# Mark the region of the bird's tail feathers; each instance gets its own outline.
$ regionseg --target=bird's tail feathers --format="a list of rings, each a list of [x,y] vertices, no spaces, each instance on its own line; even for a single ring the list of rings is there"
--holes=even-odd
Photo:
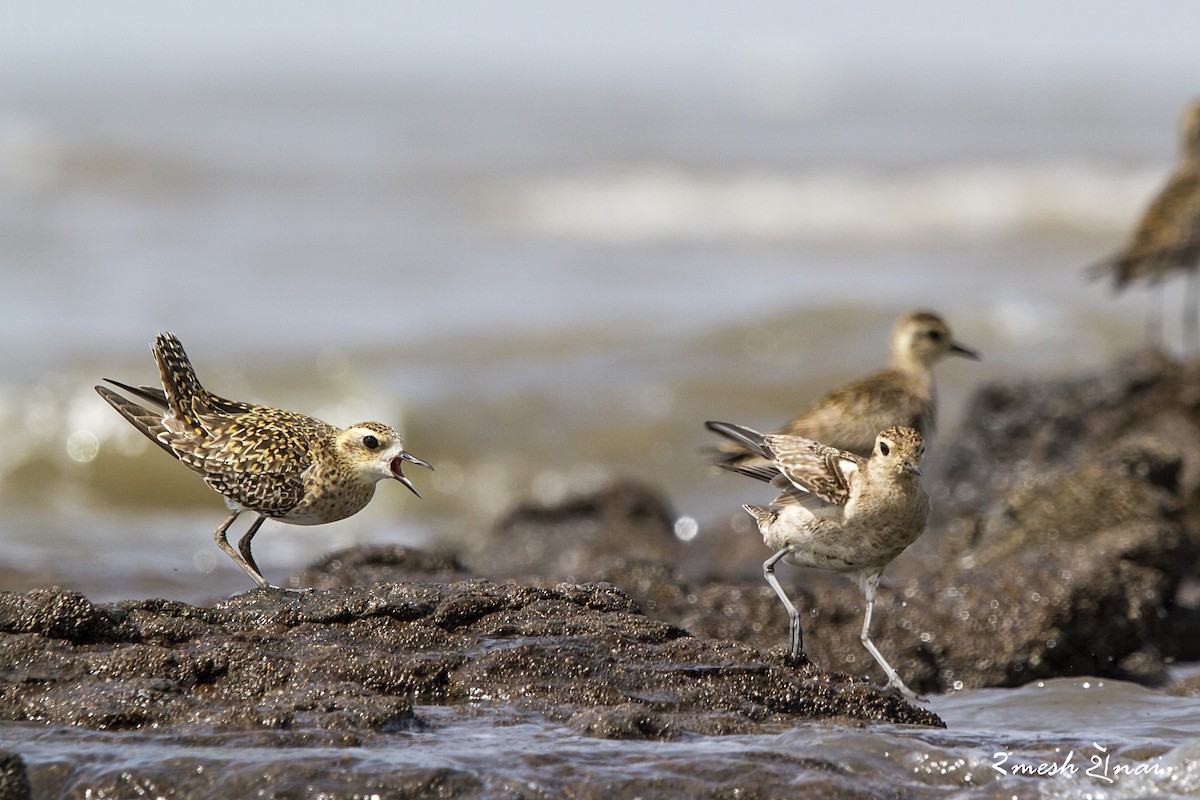
[[[769,525],[777,519],[779,512],[775,509],[747,504],[742,506],[750,515],[754,517],[759,527],[760,531],[764,531]]]
[[[172,333],[159,333],[155,340],[154,352],[169,409],[191,429],[198,432],[202,427],[195,418],[196,413],[205,411],[209,405],[207,392],[200,383],[180,341]]]
[[[766,445],[762,434],[750,428],[730,423],[715,421],[707,421],[704,426],[712,431],[723,436],[753,453],[769,460],[774,460],[774,455]]]
[[[167,408],[167,399],[165,394],[162,389],[156,387],[144,386],[135,387],[110,378],[105,378],[104,381],[115,386],[122,389],[138,398],[164,410]]]
[[[730,462],[720,462],[715,465],[722,469],[770,483],[780,474],[779,470],[772,466],[754,466]]]
[[[162,414],[143,407],[106,387],[97,385],[95,388],[98,393],[104,399],[136,428],[163,449],[174,456],[174,452],[158,435],[164,431]],[[123,384],[115,384],[127,389]]]

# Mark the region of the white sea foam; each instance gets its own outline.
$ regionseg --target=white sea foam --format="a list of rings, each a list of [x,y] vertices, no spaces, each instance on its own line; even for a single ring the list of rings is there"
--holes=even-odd
[[[1164,168],[1118,169],[1083,163],[1060,163],[947,165],[917,171],[882,173],[851,169],[773,174],[759,172],[706,174],[664,164],[535,179],[497,188],[490,207],[501,224],[533,233],[612,243],[693,240],[765,240],[884,244],[940,237],[975,239],[1048,230],[1104,235],[1128,226],[1163,178]]]

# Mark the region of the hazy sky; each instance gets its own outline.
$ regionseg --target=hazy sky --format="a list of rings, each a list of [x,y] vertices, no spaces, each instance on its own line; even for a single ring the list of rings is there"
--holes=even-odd
[[[10,0],[0,7],[0,66],[16,84],[29,69],[44,79],[84,79],[114,69],[153,79],[155,65],[170,63],[209,74],[227,70],[403,70],[409,74],[545,76],[584,72],[596,79],[669,78],[676,72],[727,68],[728,63],[757,58],[790,59],[825,67],[901,63],[909,66],[955,64],[1005,70],[1103,68],[1189,72],[1200,82],[1199,3],[1187,1],[1129,3],[1025,0],[988,4],[944,0],[829,3],[803,2],[702,3],[683,0],[609,0],[602,3],[520,2],[363,2],[348,4],[294,0],[247,3],[236,0],[165,4],[151,0],[117,0],[105,3]]]

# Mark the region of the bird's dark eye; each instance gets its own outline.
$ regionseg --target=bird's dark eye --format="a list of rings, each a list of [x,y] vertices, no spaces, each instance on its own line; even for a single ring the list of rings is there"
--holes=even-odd
[[[931,330],[926,333],[927,337],[933,341],[940,341],[943,337],[943,333],[938,330]]]
[[[890,448],[886,442],[881,441],[879,444],[879,450],[882,456],[887,456],[890,452]]]
[[[379,440],[373,435],[367,435],[362,438],[362,444],[369,450],[376,450],[380,445]]]

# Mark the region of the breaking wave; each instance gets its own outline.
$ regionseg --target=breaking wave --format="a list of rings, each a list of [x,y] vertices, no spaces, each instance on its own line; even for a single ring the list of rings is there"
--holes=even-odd
[[[501,188],[492,194],[488,211],[500,224],[537,234],[614,243],[628,242],[735,239],[826,242],[851,240],[867,245],[939,238],[976,239],[1044,231],[1094,235],[1126,230],[1164,177],[1163,169],[1120,170],[1079,163],[1017,165],[989,164],[951,166],[892,173],[846,170],[773,175],[760,173],[708,174],[667,166],[651,166],[536,179]]]

